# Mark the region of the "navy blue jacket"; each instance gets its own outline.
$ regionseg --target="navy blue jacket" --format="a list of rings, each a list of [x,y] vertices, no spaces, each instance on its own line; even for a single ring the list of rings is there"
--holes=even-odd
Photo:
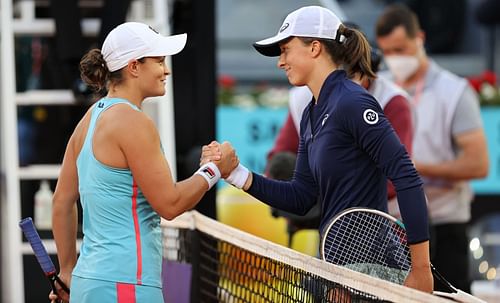
[[[273,207],[300,215],[304,214],[315,205],[319,194],[322,204],[322,216],[320,226],[321,231],[331,218],[342,210],[352,207],[367,207],[387,212],[387,177],[392,181],[395,187],[403,220],[407,229],[409,243],[418,243],[429,239],[426,201],[422,186],[422,182],[407,153],[389,122],[384,115],[379,103],[362,87],[348,79],[344,71],[338,70],[329,75],[322,86],[317,104],[313,101],[305,108],[301,123],[300,141],[294,176],[291,181],[278,181],[269,179],[254,173],[253,182],[248,191],[251,195]]]

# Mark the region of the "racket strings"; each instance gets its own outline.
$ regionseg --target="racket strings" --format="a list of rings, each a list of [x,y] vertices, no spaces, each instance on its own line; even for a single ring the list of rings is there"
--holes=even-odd
[[[377,264],[392,268],[407,270],[411,267],[408,247],[406,241],[406,233],[400,226],[389,220],[381,216],[362,212],[353,212],[339,218],[330,229],[325,239],[325,247],[329,247],[325,252],[325,260],[339,265],[358,264],[362,263]]]
[[[373,235],[377,233],[376,225],[373,218],[364,218],[352,216],[346,216],[338,221],[337,229],[345,232],[335,232],[334,234],[333,241],[331,241],[329,254],[335,263],[342,265],[357,263],[378,263],[382,262],[380,254],[373,250],[374,247],[381,246],[375,241],[379,241],[378,237],[370,237],[367,235]],[[370,224],[363,225],[363,220],[368,222]]]
[[[330,244],[330,249],[329,256],[333,259],[334,263],[340,264],[342,265],[360,262],[366,260],[373,258],[369,255],[369,251],[371,244],[365,239],[356,243],[356,251],[352,251],[351,249],[338,249],[338,247],[342,247],[346,243],[364,238],[361,228],[352,228],[351,226],[355,222],[351,222],[351,218],[343,218],[339,223],[341,229],[347,231],[343,233],[335,233],[333,240]]]

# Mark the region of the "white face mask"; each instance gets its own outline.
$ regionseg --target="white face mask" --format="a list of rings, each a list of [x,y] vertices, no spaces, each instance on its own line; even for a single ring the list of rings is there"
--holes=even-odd
[[[419,66],[419,62],[417,57],[409,55],[391,55],[385,57],[384,60],[386,64],[390,71],[398,82],[403,82],[415,73]]]

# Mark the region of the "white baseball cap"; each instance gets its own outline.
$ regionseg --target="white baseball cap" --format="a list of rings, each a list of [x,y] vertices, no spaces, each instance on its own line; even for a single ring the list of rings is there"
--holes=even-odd
[[[253,44],[254,48],[263,55],[268,56],[279,56],[281,52],[279,47],[279,43],[291,37],[305,37],[329,39],[343,41],[344,37],[337,37],[337,31],[342,22],[333,12],[325,8],[318,6],[306,6],[294,11],[287,16],[284,21],[277,34],[273,37],[258,41]]]
[[[116,71],[126,66],[130,60],[139,59],[145,57],[156,57],[173,55],[179,53],[185,46],[187,39],[187,34],[182,34],[170,36],[164,36],[160,34],[151,27],[145,24],[137,22],[126,22],[113,29],[107,36],[102,47],[101,52],[108,68],[112,72]]]

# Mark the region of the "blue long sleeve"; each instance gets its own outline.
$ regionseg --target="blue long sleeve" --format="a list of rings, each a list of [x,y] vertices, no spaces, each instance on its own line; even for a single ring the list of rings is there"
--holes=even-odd
[[[317,102],[312,102],[306,108],[302,117],[299,149],[293,181],[286,182],[270,180],[253,173],[253,182],[248,192],[258,199],[274,207],[296,214],[304,214],[316,203],[318,195],[322,203],[320,230],[337,214],[343,210],[353,207],[364,207],[387,211],[387,177],[393,182],[396,190],[402,216],[407,229],[409,243],[417,243],[429,239],[427,208],[421,181],[406,151],[376,100],[365,90],[347,78],[344,71],[334,71],[327,79],[323,85]]]
[[[410,244],[422,242],[429,239],[427,206],[421,180],[407,152],[382,112],[375,106],[371,106],[371,100],[367,97],[357,104],[354,102],[346,102],[341,105],[341,110],[345,125],[349,132],[353,134],[357,145],[361,147],[381,170],[385,176],[391,180],[395,188],[402,218],[407,230],[408,240]],[[364,115],[367,109],[377,112],[378,116],[378,122],[373,124],[366,123]],[[363,106],[358,106],[360,102]]]
[[[294,176],[291,181],[281,181],[270,179],[253,172],[253,181],[248,193],[264,203],[276,208],[299,215],[304,215],[314,206],[317,201],[318,190],[313,177],[310,172],[307,158],[307,154],[304,150],[303,140],[300,141],[299,148]]]

